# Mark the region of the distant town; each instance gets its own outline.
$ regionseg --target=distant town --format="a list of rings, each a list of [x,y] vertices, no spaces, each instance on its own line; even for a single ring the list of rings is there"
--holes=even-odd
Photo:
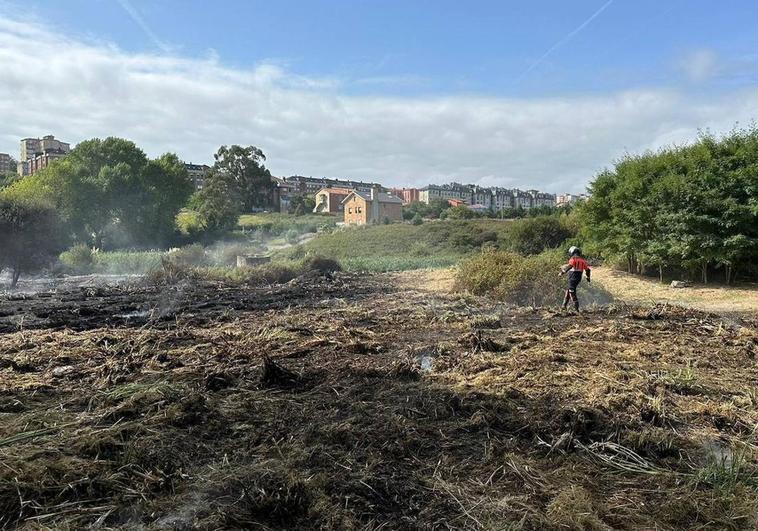
[[[435,201],[445,201],[452,206],[461,206],[480,213],[491,211],[496,212],[508,209],[520,209],[527,210],[540,207],[558,207],[570,205],[587,198],[586,194],[554,194],[533,190],[525,190],[483,186],[453,182],[446,184],[430,184],[422,188],[407,188],[385,187],[381,183],[294,175],[287,177],[273,177],[275,186],[272,201],[272,207],[282,212],[288,212],[293,198],[306,196],[315,199],[314,213],[344,214],[346,224],[364,224],[386,219],[393,221],[402,219],[402,206],[417,202],[429,204]],[[69,143],[56,139],[52,134],[38,138],[25,138],[21,140],[18,160],[5,153],[0,153],[0,174],[17,172],[21,177],[35,174],[55,161],[65,157],[71,148]],[[184,163],[196,191],[202,190],[211,167],[204,164]]]

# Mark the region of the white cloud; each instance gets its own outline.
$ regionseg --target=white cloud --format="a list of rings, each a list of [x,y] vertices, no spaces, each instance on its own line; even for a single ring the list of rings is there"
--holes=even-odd
[[[335,80],[298,77],[283,67],[268,63],[249,70],[224,68],[214,54],[201,58],[126,53],[113,46],[73,39],[38,25],[0,19],[0,151],[17,151],[19,138],[51,133],[73,143],[90,137],[114,135],[132,139],[152,156],[172,150],[188,161],[207,162],[220,144],[256,144],[267,154],[269,167],[277,175],[305,174],[378,180],[388,185],[421,185],[453,179],[492,185],[534,187],[556,192],[582,190],[596,172],[626,151],[636,151],[693,138],[700,127],[721,131],[754,118],[758,109],[758,90],[729,93],[703,101],[670,89],[633,90],[600,96],[553,98],[490,98],[463,96],[417,98],[346,96]]]
[[[681,67],[686,76],[693,82],[705,82],[718,74],[720,66],[718,58],[714,51],[707,49],[702,49],[691,53],[681,62]]]

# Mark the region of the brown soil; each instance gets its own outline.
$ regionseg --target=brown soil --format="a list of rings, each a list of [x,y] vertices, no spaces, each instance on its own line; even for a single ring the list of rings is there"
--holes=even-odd
[[[108,289],[51,294],[0,303],[0,527],[34,529],[411,529],[745,529],[758,527],[757,433],[758,417],[758,334],[753,319],[731,319],[675,307],[609,307],[576,317],[549,310],[504,309],[485,300],[400,286],[395,277],[340,274],[332,279],[310,275],[269,289],[199,283],[168,288]]]

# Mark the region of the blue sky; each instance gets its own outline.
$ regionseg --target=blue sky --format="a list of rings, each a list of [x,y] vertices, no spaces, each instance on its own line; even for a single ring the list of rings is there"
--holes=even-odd
[[[717,55],[737,61],[758,59],[758,3],[752,1],[656,0],[613,1],[577,35],[554,51],[524,77],[520,77],[542,54],[607,4],[607,0],[520,2],[490,1],[474,2],[446,1],[272,1],[127,0],[149,28],[149,33],[127,16],[123,2],[116,0],[50,0],[31,3],[33,14],[67,32],[113,42],[128,51],[153,53],[166,49],[189,57],[216,54],[225,65],[244,68],[264,62],[279,64],[308,77],[344,79],[350,91],[380,94],[439,94],[462,93],[520,96],[599,92],[634,86],[671,85],[688,82],[685,72],[677,68],[694,50],[709,49]],[[718,80],[723,83],[756,82],[756,76],[746,79]]]
[[[758,2],[610,0],[522,2],[384,1],[268,1],[134,0],[0,1],[0,16],[9,19],[0,29],[0,58],[9,56],[26,31],[39,32],[51,48],[75,49],[77,54],[29,56],[33,63],[55,62],[66,97],[93,111],[85,120],[76,114],[77,127],[40,113],[34,125],[69,134],[75,142],[93,134],[131,136],[151,154],[166,148],[198,161],[207,160],[220,142],[255,143],[268,152],[270,168],[280,173],[331,174],[369,179],[380,177],[394,184],[422,184],[447,177],[492,184],[581,189],[597,171],[625,152],[690,140],[703,128],[722,130],[756,119],[753,94],[758,78]],[[247,126],[232,122],[204,144],[181,127],[164,124],[165,136],[137,121],[105,116],[108,97],[99,87],[114,86],[136,111],[173,106],[178,120],[194,108],[204,121],[215,119],[212,109],[234,93],[250,99],[244,113]],[[155,84],[143,101],[131,91],[145,90],[145,70],[164,85],[176,83],[176,98]],[[11,150],[22,124],[0,128],[0,151]],[[20,73],[10,82],[27,91]],[[103,60],[116,67],[116,73],[102,71]],[[565,143],[567,133],[587,142]],[[86,83],[80,86],[72,76],[73,69]],[[540,154],[540,146],[549,152],[549,165]],[[232,127],[241,138],[223,135]],[[173,145],[178,135],[188,135],[186,141]],[[385,130],[372,125],[371,121],[385,122]],[[90,67],[87,60],[100,53]]]

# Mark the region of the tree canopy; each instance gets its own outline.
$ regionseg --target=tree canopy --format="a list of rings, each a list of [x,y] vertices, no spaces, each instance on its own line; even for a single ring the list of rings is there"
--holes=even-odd
[[[226,190],[231,192],[240,204],[240,211],[250,212],[256,209],[271,207],[272,201],[272,195],[275,184],[269,171],[263,164],[266,158],[263,152],[255,146],[246,146],[233,145],[231,146],[221,146],[214,156],[215,161],[210,174],[206,182],[219,181],[224,181]]]
[[[11,270],[11,287],[15,286],[22,272],[35,270],[44,266],[61,250],[60,225],[54,209],[50,206],[38,202],[7,198],[0,196],[0,271],[6,268]]]
[[[75,241],[100,246],[107,242],[107,235],[136,246],[165,245],[173,235],[175,217],[192,192],[192,186],[183,163],[173,154],[167,154],[151,161],[132,141],[110,137],[104,140],[94,139],[79,143],[65,158],[54,163],[40,172],[16,182],[6,190],[8,197],[31,198],[48,202],[56,208],[69,234]]]
[[[591,198],[578,208],[584,224],[584,233],[589,249],[608,258],[623,261],[630,271],[644,272],[648,267],[656,267],[662,279],[664,271],[697,274],[706,283],[710,273],[721,269],[728,284],[738,275],[756,277],[758,249],[758,130],[753,128],[733,132],[720,138],[703,133],[693,145],[669,148],[640,155],[628,155],[616,163],[614,168],[601,172],[590,186]]]

